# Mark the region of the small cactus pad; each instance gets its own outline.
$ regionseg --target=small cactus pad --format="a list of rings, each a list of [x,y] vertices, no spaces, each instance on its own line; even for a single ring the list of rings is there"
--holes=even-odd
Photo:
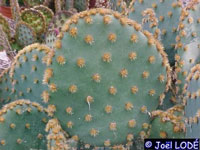
[[[158,105],[160,100],[164,98],[163,92],[167,90],[171,81],[169,73],[171,69],[169,66],[167,58],[162,46],[150,33],[146,31],[142,32],[140,25],[135,22],[121,16],[118,12],[114,12],[108,9],[93,9],[76,14],[69,19],[63,27],[63,31],[57,36],[58,38],[55,43],[56,54],[52,59],[52,65],[48,66],[53,69],[53,75],[49,83],[50,97],[49,104],[54,107],[55,115],[59,120],[64,130],[77,139],[78,138],[85,143],[97,146],[112,146],[125,143],[132,140],[134,136],[139,136],[139,132],[143,129],[142,124],[148,125],[150,120],[148,112],[154,110]]]
[[[166,111],[161,111],[157,110],[152,112],[152,117],[154,117],[154,119],[151,124],[150,138],[184,138],[185,136],[186,129],[185,127],[183,115],[184,113],[184,107],[181,105],[177,105],[171,108]]]
[[[55,14],[50,24],[49,25],[48,29],[56,29],[60,31],[61,31],[62,27],[67,19],[73,15],[73,13],[69,11],[60,11],[62,12],[57,12],[59,13]]]
[[[12,84],[11,84],[12,82],[9,76],[9,69],[6,69],[1,73],[0,78],[0,108],[5,104],[10,102],[14,97],[11,93],[12,93]]]
[[[174,64],[174,56],[176,51],[174,49],[176,42],[176,36],[178,35],[177,28],[178,30],[179,18],[181,14],[181,2],[180,2],[177,0],[132,0],[132,3],[131,3],[129,8],[130,10],[128,17],[137,21],[140,23],[142,22],[143,15],[142,17],[142,12],[148,8],[151,8],[155,10],[156,16],[159,20],[158,28],[161,30],[161,40],[164,46],[165,50],[169,57],[168,56],[170,64]]]
[[[16,27],[16,40],[19,45],[23,47],[24,47],[31,44],[35,43],[37,39],[36,36],[36,35],[32,28],[29,24],[26,23],[21,21],[21,22],[18,23]]]
[[[47,141],[48,139],[48,150],[75,150],[77,146],[77,142],[72,139],[68,139],[68,135],[63,131],[60,125],[58,120],[56,119],[53,119],[49,120],[49,121],[46,126],[46,130],[44,131],[48,132]]]
[[[33,8],[39,11],[44,15],[46,23],[46,28],[47,30],[48,26],[54,15],[53,11],[47,7],[42,5],[38,5],[40,6],[36,6]]]
[[[0,149],[3,150],[21,150],[38,149],[42,149],[46,150],[47,141],[45,135],[46,137],[45,127],[49,117],[47,115],[43,107],[36,103],[31,103],[30,101],[26,100],[18,100],[16,101],[8,104],[3,107],[0,111]]]
[[[200,2],[198,5],[194,5],[196,9],[191,9],[187,11],[183,11],[181,18],[181,22],[179,23],[179,27],[180,31],[179,34],[176,39],[177,41],[176,48],[177,46],[177,55],[175,55],[176,64],[175,65],[177,76],[177,83],[176,81],[177,87],[177,92],[180,93],[182,92],[184,84],[185,84],[185,79],[190,71],[191,68],[200,62],[200,19],[199,15],[200,11]]]
[[[54,49],[54,44],[58,33],[57,32],[54,28],[54,31],[52,28],[50,31],[49,29],[45,36],[45,44],[52,49]]]
[[[25,10],[21,12],[21,16],[22,20],[31,26],[37,34],[42,34],[45,30],[46,32],[46,23],[44,15],[39,11],[36,10],[31,8],[32,9],[25,9]]]
[[[199,133],[200,127],[200,77],[200,65],[198,64],[192,68],[186,79],[187,82],[186,83],[184,87],[184,96],[185,94],[184,101],[185,107],[186,125],[187,129],[186,136],[188,138],[193,138],[200,137],[200,131]]]
[[[6,34],[7,35],[9,40],[11,39],[9,38],[11,38],[9,25],[5,17],[0,13],[0,25],[1,25],[3,30]]]
[[[12,92],[15,96],[15,99],[28,99],[32,101],[38,100],[37,101],[37,102],[43,105],[48,101],[49,97],[48,93],[46,91],[48,88],[48,86],[44,84],[47,83],[48,77],[48,76],[52,74],[51,69],[46,68],[47,64],[49,63],[47,58],[51,51],[47,46],[38,44],[37,43],[28,46],[23,49],[24,50],[19,51],[11,67],[10,72],[10,76],[13,81],[13,87]],[[45,80],[42,79],[45,78]]]

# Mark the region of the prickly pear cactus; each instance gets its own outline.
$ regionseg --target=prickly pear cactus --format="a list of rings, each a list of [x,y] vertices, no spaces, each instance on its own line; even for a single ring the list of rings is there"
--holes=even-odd
[[[58,34],[56,30],[51,29],[50,31],[49,29],[45,36],[45,44],[52,49],[54,49],[54,45],[57,35]]]
[[[199,49],[200,51],[200,35],[199,37],[200,31],[200,22],[199,15],[200,3],[199,3],[195,5],[196,9],[192,9],[185,11],[183,11],[181,18],[181,22],[179,23],[179,27],[180,31],[179,34],[176,39],[177,39],[177,46],[176,44],[177,50],[177,54],[175,57],[176,63],[175,68],[176,66],[177,82],[176,81],[177,88],[177,93],[181,93],[183,89],[185,83],[185,79],[190,71],[191,68],[200,62],[199,60],[200,56]]]
[[[89,2],[89,6],[90,10],[92,8],[110,8],[110,5],[109,0],[90,0]]]
[[[67,21],[63,28],[63,32],[60,33],[55,43],[56,51],[55,55],[52,59],[53,64],[48,67],[52,68],[53,74],[50,79],[49,86],[49,93],[50,97],[49,102],[52,111],[59,120],[64,130],[76,139],[80,139],[83,143],[98,146],[112,146],[126,143],[133,140],[133,136],[144,136],[144,133],[140,134],[143,129],[143,124],[149,124],[150,120],[148,112],[155,110],[159,103],[164,97],[163,92],[168,89],[170,82],[170,68],[165,54],[162,45],[157,41],[153,37],[148,31],[142,32],[140,25],[135,22],[122,17],[119,13],[106,9],[92,9],[75,15]]]
[[[184,119],[184,109],[183,105],[177,105],[165,111],[163,111],[157,110],[152,112],[152,116],[154,119],[151,124],[150,138],[184,138],[185,136],[186,129]]]
[[[12,17],[16,22],[19,22],[21,20],[20,13],[20,9],[19,5],[18,0],[10,0],[11,9]]]
[[[46,30],[48,28],[49,24],[52,19],[54,15],[53,11],[47,7],[42,5],[38,5],[40,6],[36,6],[33,8],[41,12],[45,18],[46,24]]]
[[[56,13],[61,12],[63,10],[69,10],[67,9],[66,8],[66,3],[65,5],[66,1],[64,0],[54,0],[54,4],[55,10]],[[73,2],[74,1],[70,0],[69,1],[73,3]],[[73,8],[73,7],[72,6],[72,8]]]
[[[17,24],[16,29],[16,40],[19,45],[23,47],[24,47],[31,44],[35,43],[37,40],[36,34],[30,25],[24,22],[21,21]]]
[[[5,17],[0,13],[0,24],[4,32],[4,34],[5,32],[7,36],[10,41],[11,38],[9,25]]]
[[[24,2],[25,6],[30,8],[36,6],[36,5],[40,5],[44,3],[45,0],[24,0]]]
[[[58,120],[56,119],[52,119],[47,123],[45,131],[48,132],[47,141],[48,139],[48,150],[68,150],[68,149],[72,150],[76,150],[77,144],[77,142],[72,139],[70,139],[68,138],[68,134],[65,133],[62,129],[60,125]]]
[[[176,51],[174,50],[176,42],[176,37],[178,34],[177,30],[178,28],[179,20],[181,13],[181,2],[180,2],[177,0],[132,0],[132,1],[129,7],[129,13],[128,17],[137,21],[140,23],[142,23],[142,18],[143,18],[142,14],[145,9],[150,8],[154,9],[156,16],[159,20],[158,28],[161,30],[161,40],[164,46],[165,50],[168,55],[169,61],[172,65],[173,64],[175,63],[174,56]]]
[[[177,104],[181,103],[182,101],[177,98],[173,90],[171,89],[166,92],[165,93],[165,98],[164,98],[162,103],[161,103],[157,109],[161,110],[165,110],[164,111],[172,107]]]
[[[74,8],[74,0],[65,0],[65,10],[71,10],[69,9]]]
[[[44,84],[48,83],[48,76],[52,74],[52,71],[46,67],[50,63],[47,58],[51,51],[47,46],[38,44],[37,43],[28,46],[23,49],[23,50],[19,51],[11,67],[10,72],[10,76],[13,81],[13,85],[12,94],[15,95],[15,99],[28,99],[32,101],[35,101],[42,105],[44,105],[48,102],[49,96],[47,92],[45,91],[49,88]],[[45,76],[46,80],[42,80]]]
[[[0,36],[1,34],[0,39],[0,51],[6,50],[7,54],[10,55],[10,53],[12,50],[12,49],[9,42],[8,37],[4,31],[1,25],[0,26]]]
[[[51,29],[55,30],[55,29],[59,30],[59,33],[61,31],[62,27],[67,19],[73,15],[73,13],[69,11],[62,11],[58,13],[53,17],[53,18],[50,24],[49,25],[48,29],[50,30]]]
[[[12,41],[11,41],[10,45],[11,45],[13,51],[16,52],[21,51],[19,50],[23,49],[23,46],[21,46],[18,44],[16,40],[18,40],[16,39]]]
[[[128,6],[126,5],[130,4],[123,0],[108,0],[109,4],[109,8],[113,10],[117,11],[124,15],[128,15]],[[98,0],[96,1],[100,1],[102,0]]]
[[[0,108],[5,104],[10,102],[14,97],[11,93],[12,93],[12,81],[9,76],[9,69],[6,69],[1,73],[0,78]]]
[[[46,24],[44,15],[39,11],[36,10],[31,8],[32,9],[25,9],[25,10],[21,12],[21,16],[22,20],[28,24],[33,28],[36,33],[37,34],[41,34],[46,31]]]
[[[200,97],[199,99],[200,93],[199,94],[200,84],[200,79],[199,81],[200,73],[200,66],[199,64],[195,66],[194,66],[191,70],[187,77],[187,81],[184,87],[184,96],[185,94],[184,101],[185,108],[186,124],[187,129],[186,136],[188,138],[193,138],[200,137],[200,131],[199,133],[200,127],[199,121],[200,115]]]
[[[89,0],[73,0],[74,2],[74,8],[77,9],[78,13],[79,12],[89,9]],[[67,0],[67,1],[68,1],[69,0]]]
[[[0,111],[0,149],[5,150],[17,150],[38,149],[47,149],[46,144],[47,146],[45,127],[49,117],[48,117],[46,112],[45,112],[44,108],[37,103],[33,103],[27,100],[18,100],[16,101],[8,104],[3,107]]]
[[[149,8],[147,8],[147,9],[143,11],[142,15],[143,15],[142,23],[143,29],[148,31],[152,33],[152,35],[153,33],[155,38],[160,40],[161,38],[160,29],[158,27],[158,18],[157,20],[156,15],[153,9]]]

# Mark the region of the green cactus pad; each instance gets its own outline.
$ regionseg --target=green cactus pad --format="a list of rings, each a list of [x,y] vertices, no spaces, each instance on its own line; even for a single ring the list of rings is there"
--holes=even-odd
[[[48,87],[49,86],[45,85],[48,81],[47,80],[43,80],[44,76],[45,78],[47,77],[48,79],[48,75],[51,74],[51,70],[46,67],[48,63],[49,63],[47,58],[51,51],[47,46],[38,44],[37,43],[28,46],[23,49],[24,50],[19,51],[12,65],[9,73],[11,78],[13,81],[13,94],[15,95],[15,99],[28,99],[32,101],[35,101],[42,105],[46,105],[44,104],[48,102],[49,96],[46,91]]]
[[[199,16],[200,10],[199,12],[200,7],[200,3],[199,3],[194,7],[197,9],[191,9],[187,11],[183,11],[181,18],[181,22],[179,24],[179,30],[180,28],[179,36],[177,36],[177,46],[176,44],[177,50],[177,55],[175,56],[176,64],[175,63],[177,78],[177,83],[176,81],[177,89],[177,93],[181,93],[183,89],[185,83],[185,79],[187,76],[191,68],[200,62],[200,51],[199,53],[200,47],[200,35],[199,37],[200,31],[200,21]]]
[[[52,60],[53,75],[50,79],[49,87],[50,93],[50,98],[49,102],[50,106],[54,105],[55,116],[59,119],[63,129],[82,141],[87,144],[98,146],[112,146],[125,143],[133,139],[133,135],[137,137],[142,129],[142,124],[150,122],[148,112],[154,110],[158,105],[160,100],[164,98],[163,92],[168,89],[170,82],[170,68],[165,54],[159,42],[147,31],[141,32],[141,26],[135,22],[122,17],[119,13],[106,9],[92,9],[75,15],[67,21],[63,27],[63,31],[59,34],[55,44],[56,53]]]
[[[9,69],[7,69],[3,71],[0,76],[0,108],[5,104],[10,102],[14,97],[12,94],[12,81],[9,76]]]
[[[49,118],[43,107],[36,103],[31,103],[30,101],[26,100],[18,100],[16,101],[8,104],[3,107],[0,111],[0,149],[3,150],[24,150],[35,149],[46,150],[47,148],[47,141],[45,137],[46,136],[45,127],[47,122]]]
[[[185,97],[184,98],[185,111],[186,123],[186,137],[189,138],[193,138],[200,137],[200,131],[199,133],[200,127],[200,123],[199,125],[200,117],[200,92],[199,94],[200,88],[200,81],[199,77],[200,73],[200,65],[198,64],[191,69],[191,70],[186,79],[187,82],[186,83],[184,87],[184,91],[183,92]]]
[[[51,29],[59,29],[57,30],[61,31],[62,27],[67,19],[73,15],[73,13],[69,11],[64,11],[57,13],[53,18],[50,24],[49,25],[48,29],[50,30]]]
[[[49,24],[51,21],[54,15],[53,11],[47,7],[42,5],[38,5],[40,6],[36,6],[33,8],[39,11],[44,15],[46,23],[46,30],[48,28]]]
[[[168,55],[169,61],[172,65],[173,64],[175,63],[174,56],[176,52],[174,49],[175,47],[176,41],[176,37],[178,34],[177,30],[178,28],[179,20],[181,13],[181,2],[180,2],[177,0],[136,0],[135,2],[130,4],[129,11],[130,11],[128,17],[137,21],[140,23],[142,23],[142,17],[143,19],[142,12],[148,8],[153,8],[156,14],[156,16],[159,20],[158,28],[161,30],[161,40],[164,46],[165,50]]]
[[[31,8],[32,9],[25,9],[25,10],[21,12],[21,16],[22,20],[31,26],[37,34],[41,34],[46,31],[46,23],[44,15],[40,12],[36,10]]]
[[[182,105],[178,105],[171,108],[164,112],[165,111],[161,111],[157,110],[153,112],[152,113],[152,117],[154,117],[154,119],[151,124],[150,138],[183,138],[185,137],[186,127],[185,128],[183,113],[184,115],[184,108]]]
[[[11,39],[10,30],[9,25],[5,17],[0,13],[0,25],[1,25],[3,30],[6,34],[9,40]]]
[[[52,49],[54,49],[54,44],[57,36],[57,32],[56,31],[52,29],[53,30],[48,30],[47,34],[46,32],[45,40],[45,44]]]
[[[21,21],[21,22],[18,23],[16,27],[16,40],[19,45],[23,47],[24,47],[31,44],[35,43],[37,40],[36,35],[32,28],[29,24],[26,23]]]

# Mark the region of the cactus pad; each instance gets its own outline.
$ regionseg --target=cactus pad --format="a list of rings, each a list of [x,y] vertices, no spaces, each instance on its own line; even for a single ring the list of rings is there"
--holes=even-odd
[[[12,82],[9,76],[9,69],[7,69],[3,71],[0,76],[0,108],[5,104],[10,102],[14,97],[11,93],[12,93],[12,84],[11,84]]]
[[[193,138],[200,137],[200,131],[199,133],[200,127],[200,123],[199,125],[200,117],[200,92],[199,94],[200,88],[200,81],[199,77],[200,73],[200,65],[198,64],[199,65],[195,65],[191,70],[186,79],[187,81],[184,87],[184,95],[185,95],[184,99],[185,109],[186,125],[187,129],[186,136],[188,138]]]
[[[48,30],[48,32],[46,34],[45,40],[45,44],[52,49],[54,49],[54,45],[57,35],[57,34],[56,30],[50,29],[52,30]]]
[[[36,6],[33,8],[39,11],[44,15],[46,23],[46,28],[47,30],[48,26],[54,15],[53,11],[47,7],[42,5],[38,5],[40,6]]]
[[[73,8],[74,8],[74,0],[65,0],[65,10],[69,10],[68,11]]]
[[[28,24],[24,22],[19,22],[16,27],[16,38],[17,42],[20,46],[24,47],[31,44],[35,43],[37,39],[36,36],[36,35],[31,26]]]
[[[3,107],[0,111],[0,149],[3,150],[3,149],[8,150],[17,150],[38,149],[46,149],[47,142],[45,136],[46,136],[45,127],[48,120],[48,116],[43,107],[36,103],[31,103],[30,101],[26,100],[18,100],[16,101],[8,104]],[[7,135],[9,134],[10,136]]]
[[[89,9],[89,0],[74,0],[74,8],[77,9],[78,13],[79,12]]]
[[[133,3],[131,3],[129,8],[130,10],[128,17],[137,21],[140,23],[142,22],[142,14],[145,9],[150,8],[154,9],[156,16],[159,20],[158,28],[161,30],[161,40],[164,46],[165,50],[169,57],[169,61],[172,65],[175,62],[174,57],[176,51],[174,50],[176,42],[176,37],[178,34],[177,30],[178,28],[179,20],[181,13],[181,2],[180,2],[177,0],[136,0],[134,3],[134,0],[133,1]]]
[[[49,88],[44,84],[49,81],[43,79],[44,75],[45,77],[52,73],[50,69],[46,69],[46,65],[49,63],[47,59],[47,57],[51,50],[46,46],[45,45],[41,45],[36,43],[37,44],[33,44],[26,47],[18,53],[11,67],[10,72],[10,76],[13,81],[13,95],[14,93],[16,99],[28,99],[32,101],[38,100],[37,102],[40,104],[45,105],[43,104],[47,103],[49,97],[47,93],[46,95],[45,89]]]
[[[110,9],[117,11],[124,15],[127,15],[128,12],[127,5],[129,3],[123,0],[109,0],[109,5]],[[102,0],[98,0],[96,1],[100,1]],[[108,0],[104,0],[106,1]]]
[[[24,0],[24,3],[26,7],[32,7],[38,5],[43,4],[45,0]]]
[[[68,134],[65,133],[62,129],[60,125],[58,120],[56,119],[53,119],[49,120],[49,121],[46,126],[46,132],[48,132],[49,133],[47,137],[48,143],[48,150],[75,150],[77,146],[77,142],[72,139],[68,139]]]
[[[22,20],[31,26],[37,34],[42,34],[45,30],[46,32],[46,25],[45,18],[43,14],[36,10],[31,8],[32,9],[25,9],[25,10],[21,12],[21,16]]]
[[[6,34],[7,35],[9,40],[11,39],[9,38],[11,38],[9,25],[5,17],[0,13],[0,25],[1,25],[3,30]]]
[[[200,21],[199,16],[200,10],[199,12],[200,7],[200,3],[199,3],[194,7],[197,9],[191,9],[187,11],[183,11],[181,18],[181,22],[179,24],[179,30],[180,28],[179,36],[177,36],[177,46],[176,44],[177,50],[177,54],[175,57],[176,63],[177,83],[176,81],[177,87],[177,93],[181,93],[183,89],[185,83],[185,79],[190,71],[190,69],[200,62],[200,51],[199,53],[200,47],[200,35],[199,37],[200,31]]]
[[[171,89],[165,93],[165,97],[162,103],[157,109],[164,110],[164,111],[174,106],[175,105],[180,103],[180,101],[176,96],[172,89]]]
[[[1,25],[0,26],[0,36],[1,34],[0,39],[0,51],[6,50],[9,55],[9,52],[13,51],[12,50],[10,44],[8,40],[8,37],[4,31]]]
[[[59,29],[57,30],[61,31],[61,29],[67,19],[73,15],[72,12],[68,11],[63,11],[58,13],[53,17],[53,18],[50,24],[49,23],[49,28],[47,29]]]
[[[12,18],[16,21],[14,22],[19,22],[21,20],[20,13],[20,9],[19,5],[18,0],[10,0],[11,10],[12,14]]]
[[[164,112],[159,110],[152,112],[152,116],[155,117],[151,124],[150,138],[184,138],[185,136],[186,128],[184,123],[184,119],[183,115],[184,111],[184,107],[182,105],[178,105],[171,108]]]
[[[49,104],[54,105],[55,116],[59,119],[62,126],[69,134],[78,138],[85,143],[97,146],[113,146],[117,144],[123,144],[133,139],[133,136],[140,136],[139,132],[143,129],[142,124],[149,123],[148,111],[152,111],[158,106],[159,102],[164,97],[163,93],[171,82],[169,73],[170,69],[166,56],[159,42],[147,31],[141,32],[141,26],[135,22],[122,17],[119,13],[106,9],[92,9],[75,15],[67,21],[63,28],[63,32],[60,33],[55,43],[56,51],[55,55],[52,59],[53,64],[48,67],[52,68],[54,74],[50,80],[49,86],[50,94]]]

